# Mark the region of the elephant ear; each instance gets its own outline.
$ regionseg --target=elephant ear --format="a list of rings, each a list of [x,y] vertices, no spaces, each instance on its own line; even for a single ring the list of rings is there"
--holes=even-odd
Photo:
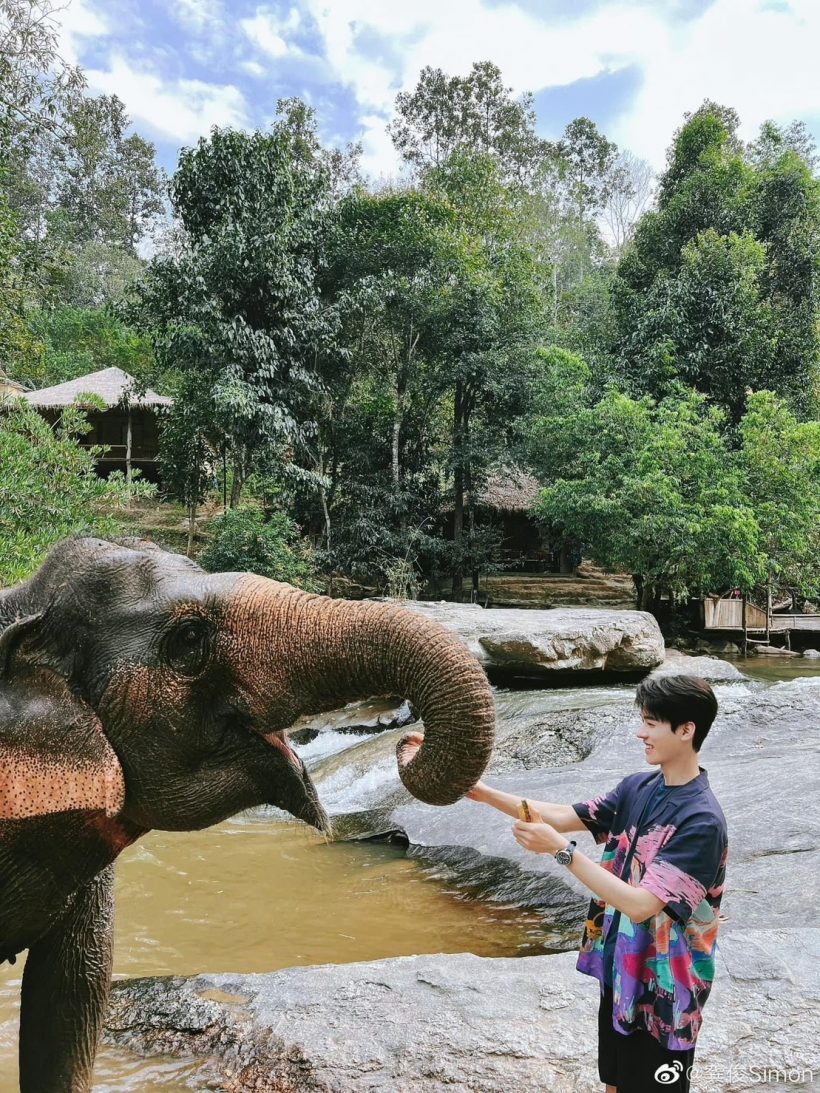
[[[125,787],[121,766],[93,710],[73,694],[63,676],[26,655],[26,645],[37,636],[42,616],[31,616],[11,624],[0,636],[0,820],[16,820],[72,810],[104,811],[109,818],[119,812],[124,803]]]

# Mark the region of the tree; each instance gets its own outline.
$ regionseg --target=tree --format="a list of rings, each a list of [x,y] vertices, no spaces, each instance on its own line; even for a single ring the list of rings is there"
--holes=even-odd
[[[659,614],[664,597],[673,601],[727,587],[753,588],[762,581],[766,569],[758,522],[737,459],[725,441],[723,414],[695,392],[682,389],[655,406],[647,397],[636,401],[614,390],[597,403],[576,409],[569,417],[551,417],[541,423],[542,452],[547,456],[539,467],[540,480],[552,482],[542,493],[537,512],[554,533],[583,544],[585,552],[604,567],[634,574],[638,607]],[[556,446],[543,442],[552,434]]]
[[[298,528],[284,512],[275,512],[267,521],[259,507],[244,505],[215,518],[211,526],[211,539],[197,561],[209,572],[251,572],[310,591],[319,591],[314,558],[309,544],[300,537]]]
[[[155,163],[155,147],[136,134],[125,136],[129,121],[123,104],[116,95],[91,97],[77,95],[65,114],[66,138],[59,144],[56,186],[56,207],[64,213],[73,244],[97,243],[131,253],[163,212],[164,175]]]
[[[603,215],[608,229],[612,249],[616,257],[620,257],[633,237],[636,225],[651,200],[653,175],[649,164],[628,151],[621,151],[611,164],[610,180],[604,203]]]
[[[750,395],[747,410],[739,426],[740,444],[739,460],[746,480],[746,489],[760,529],[761,548],[765,556],[765,575],[768,583],[776,587],[793,589],[803,596],[814,597],[820,593],[820,421],[799,422],[781,399],[766,390]]]
[[[432,167],[441,167],[453,152],[459,149],[495,156],[506,177],[521,180],[529,174],[544,143],[536,136],[532,95],[528,93],[514,100],[512,89],[503,85],[500,69],[490,61],[474,63],[467,77],[447,76],[441,69],[423,68],[414,91],[399,93],[396,100],[396,118],[387,129],[403,159],[421,172]]]
[[[164,495],[181,502],[185,506],[188,518],[188,535],[186,553],[190,557],[193,551],[197,512],[206,499],[214,481],[213,464],[217,455],[213,442],[213,424],[210,419],[208,404],[192,376],[185,376],[177,390],[172,408],[163,412],[159,446],[159,465]]]
[[[465,566],[473,572],[474,585],[477,580],[475,498],[488,469],[506,448],[514,424],[527,407],[536,349],[545,326],[544,300],[538,267],[520,236],[516,195],[504,182],[500,168],[493,157],[459,151],[443,167],[430,172],[425,185],[450,199],[466,244],[458,276],[453,276],[447,320],[440,334],[437,363],[440,387],[452,409],[451,449],[448,461],[453,480],[455,558],[453,572],[453,597],[458,600],[462,597]],[[467,528],[464,535],[465,499]]]
[[[174,251],[154,258],[124,313],[151,336],[161,368],[188,375],[210,403],[215,430],[220,433],[233,468],[233,504],[237,503],[254,459],[275,443],[302,444],[310,427],[308,409],[317,385],[316,360],[331,339],[337,323],[333,312],[320,297],[317,279],[333,197],[331,169],[316,137],[312,114],[299,103],[282,102],[279,119],[268,133],[214,129],[210,137],[183,151],[171,188],[172,205],[182,228]]]
[[[614,329],[613,346],[623,377],[633,390],[662,398],[676,382],[692,385],[718,400],[736,424],[744,409],[747,388],[767,387],[789,398],[801,415],[811,414],[820,360],[818,273],[820,269],[820,186],[803,160],[793,151],[749,162],[735,132],[738,118],[733,111],[707,103],[686,121],[670,151],[668,169],[660,181],[657,210],[643,215],[632,243],[620,261],[612,289]]]
[[[89,429],[86,420],[78,410],[69,407],[64,413],[56,431],[34,410],[21,400],[4,405],[0,422],[0,584],[12,584],[24,579],[37,569],[51,545],[68,536],[80,534],[111,535],[116,533],[117,525],[110,512],[119,495],[118,487],[97,477],[94,467],[94,451],[80,446],[79,439]]]
[[[566,126],[563,137],[558,143],[556,150],[563,163],[564,182],[567,188],[569,199],[576,211],[579,220],[583,221],[599,211],[605,205],[611,186],[611,176],[616,163],[617,146],[600,133],[593,121],[586,117],[578,117]]]

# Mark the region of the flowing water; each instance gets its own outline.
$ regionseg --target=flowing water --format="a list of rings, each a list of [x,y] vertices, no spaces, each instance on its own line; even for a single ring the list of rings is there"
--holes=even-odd
[[[327,843],[304,825],[283,820],[281,813],[251,813],[198,833],[153,832],[125,851],[118,864],[115,974],[120,977],[165,974],[191,975],[201,971],[262,972],[297,965],[342,963],[411,954],[467,951],[486,956],[530,955],[546,951],[546,924],[535,914],[472,899],[427,875],[419,861],[407,858],[401,848],[377,844]],[[314,768],[321,795],[333,812],[351,811],[381,801],[395,778],[394,745],[402,729],[362,736],[345,734],[344,716],[328,715],[328,729],[299,746],[306,763]],[[94,1093],[180,1093],[202,1088],[198,1065],[173,1059],[139,1059],[103,1046],[95,1070]],[[499,701],[499,719],[512,722],[556,710],[587,709],[630,696],[633,688],[609,687],[507,692]],[[16,1091],[17,1013],[22,957],[16,966],[0,965],[0,1093]],[[766,682],[820,673],[820,664],[809,660],[759,657],[740,663],[743,672]]]

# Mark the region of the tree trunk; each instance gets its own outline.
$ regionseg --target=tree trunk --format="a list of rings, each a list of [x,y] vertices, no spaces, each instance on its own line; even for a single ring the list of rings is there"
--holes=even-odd
[[[127,415],[126,454],[126,496],[127,504],[130,508],[132,487],[132,414],[130,405],[129,404]]]
[[[465,460],[464,465],[464,478],[467,500],[467,556],[470,568],[472,593],[472,602],[477,600],[479,585],[479,574],[475,557],[475,506],[474,487],[469,439],[470,419],[470,408],[465,408],[463,433]]]
[[[642,610],[644,582],[642,574],[634,573],[633,572],[632,577],[635,588],[636,600],[636,610]]]
[[[452,597],[454,602],[462,602],[463,594],[463,565],[464,482],[463,453],[463,386],[458,380],[455,391],[453,430],[454,470],[454,501],[453,524],[454,562],[452,582]]]
[[[192,557],[193,548],[196,524],[197,506],[195,502],[188,505],[188,532],[186,552],[186,556],[190,558]]]
[[[245,479],[245,469],[244,452],[240,446],[235,450],[232,463],[233,467],[233,479],[231,487],[230,504],[231,509],[237,507],[240,502]]]

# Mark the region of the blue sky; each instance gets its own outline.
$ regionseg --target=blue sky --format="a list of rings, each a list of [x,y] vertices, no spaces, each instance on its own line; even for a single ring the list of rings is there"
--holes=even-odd
[[[414,87],[421,67],[426,64],[465,74],[473,61],[490,59],[500,66],[507,85],[534,93],[540,133],[555,137],[574,116],[590,115],[612,140],[661,168],[666,148],[683,115],[708,97],[736,107],[742,118],[742,135],[750,139],[766,117],[785,122],[801,117],[820,139],[820,86],[814,76],[820,33],[820,0],[411,0],[121,0],[71,0],[60,14],[63,55],[85,68],[91,92],[116,93],[125,103],[137,131],[156,143],[163,166],[172,171],[181,146],[193,144],[213,126],[266,127],[274,115],[278,98],[299,95],[313,105],[326,143],[363,142],[365,169],[374,177],[395,177],[400,168],[385,130],[397,92]]]

